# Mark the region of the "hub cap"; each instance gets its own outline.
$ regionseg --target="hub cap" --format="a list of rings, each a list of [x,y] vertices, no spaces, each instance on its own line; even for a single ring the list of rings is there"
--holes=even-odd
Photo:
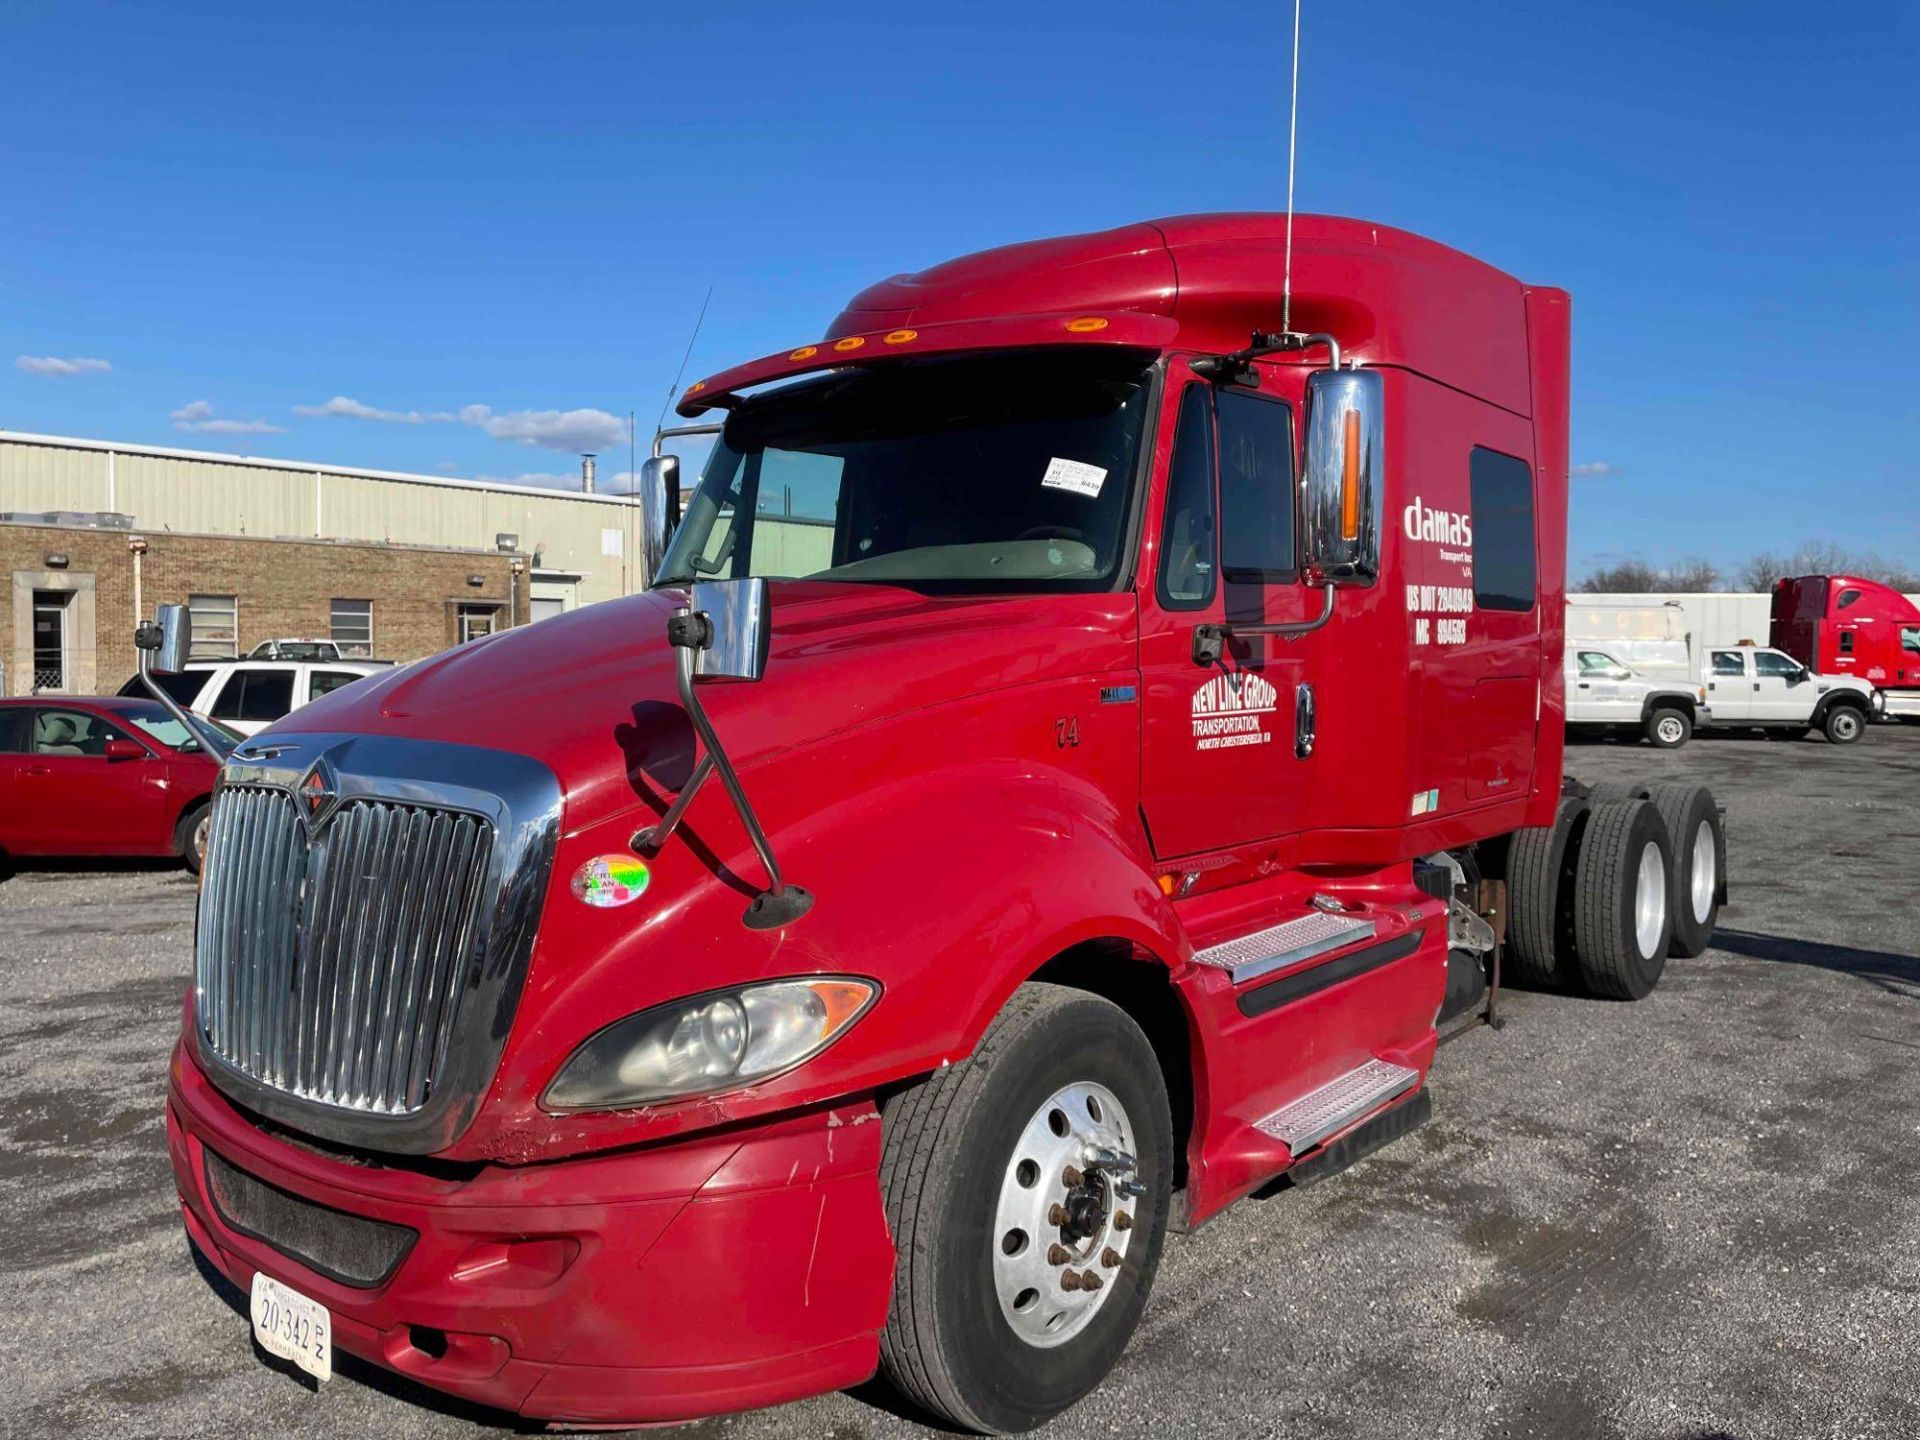
[[[1666,744],[1677,744],[1682,736],[1682,724],[1678,719],[1669,716],[1663,718],[1658,722],[1657,731],[1659,738]]]
[[[1690,896],[1693,917],[1696,923],[1705,924],[1712,910],[1713,899],[1717,886],[1717,855],[1711,822],[1703,820],[1698,827],[1693,844]]]
[[[1123,1106],[1110,1090],[1094,1082],[1081,1082],[1062,1087],[1038,1108],[1019,1134],[1007,1162],[990,1241],[995,1288],[1001,1312],[1018,1337],[1038,1349],[1060,1346],[1087,1326],[1118,1285],[1133,1234],[1133,1215],[1139,1183],[1134,1176],[1135,1134]]]
[[[1666,918],[1666,876],[1658,845],[1650,841],[1643,848],[1637,871],[1634,907],[1635,936],[1639,952],[1643,958],[1654,959]]]
[[[1860,732],[1860,720],[1849,709],[1836,715],[1832,727],[1835,735],[1845,740],[1853,739]]]

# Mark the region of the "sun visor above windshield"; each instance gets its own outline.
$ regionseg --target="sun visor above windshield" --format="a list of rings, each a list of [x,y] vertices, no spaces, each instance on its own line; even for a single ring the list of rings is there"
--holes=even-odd
[[[735,403],[742,390],[812,372],[918,356],[947,355],[970,350],[1020,349],[1059,345],[1092,345],[1158,351],[1172,342],[1179,328],[1170,317],[1122,311],[1105,313],[1062,313],[1003,317],[904,327],[813,342],[735,367],[690,385],[676,406],[677,413],[690,418],[715,407],[725,408]]]

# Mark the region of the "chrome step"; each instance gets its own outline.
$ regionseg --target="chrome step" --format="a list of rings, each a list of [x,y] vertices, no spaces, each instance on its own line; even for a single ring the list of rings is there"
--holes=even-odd
[[[1196,963],[1228,971],[1234,984],[1238,984],[1286,968],[1375,934],[1377,921],[1348,914],[1316,910],[1277,925],[1197,951],[1193,957]]]
[[[1413,1088],[1419,1081],[1418,1071],[1375,1058],[1254,1123],[1257,1130],[1285,1144],[1293,1155],[1299,1155],[1395,1097]]]

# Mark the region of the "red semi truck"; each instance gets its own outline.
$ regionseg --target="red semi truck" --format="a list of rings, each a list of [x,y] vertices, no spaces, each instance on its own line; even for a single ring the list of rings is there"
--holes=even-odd
[[[1852,675],[1878,688],[1885,696],[1888,717],[1920,718],[1920,609],[1902,593],[1884,584],[1848,575],[1813,575],[1781,579],[1772,590],[1770,642],[1817,674]]]
[[[1704,789],[1582,786],[1562,779],[1569,300],[1418,236],[1358,220],[1298,216],[1292,231],[1292,331],[1278,331],[1286,226],[1278,215],[1189,216],[987,251],[870,287],[819,338],[695,383],[678,408],[716,434],[681,514],[677,463],[657,453],[644,475],[651,590],[477,642],[318,700],[236,749],[222,770],[200,903],[194,981],[171,1069],[166,1129],[191,1241],[251,1297],[260,1342],[323,1375],[337,1347],[448,1392],[543,1419],[592,1425],[674,1420],[785,1401],[886,1375],[928,1412],[981,1432],[1024,1430],[1074,1403],[1118,1361],[1146,1304],[1163,1243],[1275,1179],[1323,1176],[1425,1120],[1436,1045],[1512,975],[1635,999],[1710,937],[1726,874],[1719,814]]]

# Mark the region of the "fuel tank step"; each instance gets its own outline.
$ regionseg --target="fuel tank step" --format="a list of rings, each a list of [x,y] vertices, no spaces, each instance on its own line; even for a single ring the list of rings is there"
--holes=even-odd
[[[1375,1058],[1254,1123],[1254,1128],[1286,1145],[1296,1157],[1362,1116],[1418,1084],[1418,1071]]]
[[[1194,962],[1228,972],[1236,985],[1286,968],[1373,935],[1378,927],[1374,919],[1339,913],[1316,910],[1271,927],[1194,952]]]

